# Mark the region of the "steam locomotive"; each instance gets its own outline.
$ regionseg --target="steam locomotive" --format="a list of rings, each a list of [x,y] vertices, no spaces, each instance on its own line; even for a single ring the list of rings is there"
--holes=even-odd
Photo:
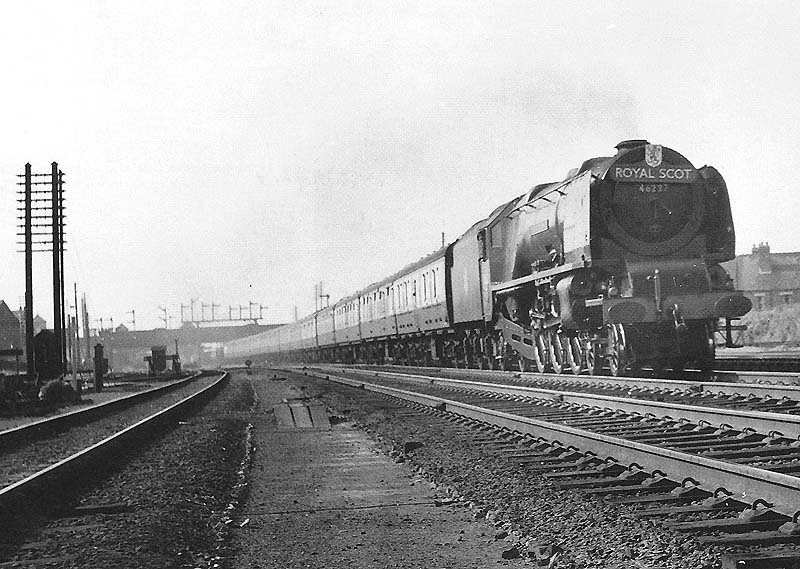
[[[697,168],[675,150],[640,139],[619,142],[615,156],[589,159],[560,181],[537,185],[523,195],[499,206],[486,219],[480,220],[455,241],[404,269],[299,321],[224,345],[226,358],[258,357],[293,360],[446,365],[596,374],[606,367],[612,375],[626,375],[644,367],[682,369],[688,365],[710,371],[715,357],[714,334],[720,320],[738,318],[750,311],[751,301],[737,290],[720,264],[735,257],[735,236],[726,184],[717,170],[708,166]]]

